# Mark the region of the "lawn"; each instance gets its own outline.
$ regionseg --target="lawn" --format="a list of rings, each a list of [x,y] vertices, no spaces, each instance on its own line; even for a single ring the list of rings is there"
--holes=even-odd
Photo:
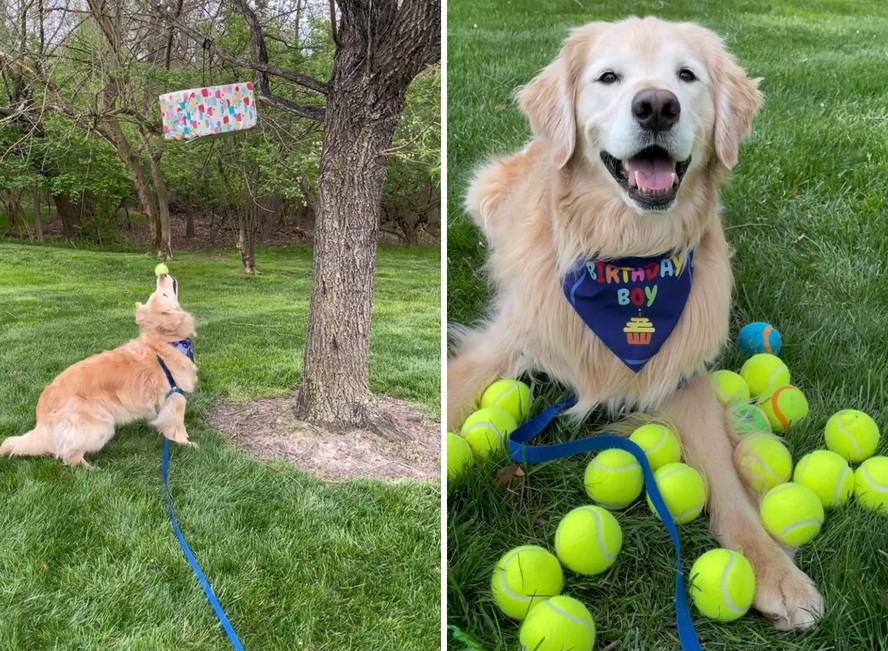
[[[283,462],[261,462],[236,449],[204,424],[203,415],[218,400],[284,395],[298,382],[310,292],[311,248],[259,250],[260,277],[244,277],[235,252],[179,254],[169,267],[179,280],[181,303],[199,319],[195,353],[200,372],[198,390],[189,400],[187,427],[198,448],[173,448],[170,472],[173,500],[181,527],[246,649],[315,650],[369,649],[410,651],[440,647],[440,491],[436,482],[380,482],[367,480],[325,483]],[[122,427],[109,445],[91,459],[97,469],[69,468],[52,459],[0,459],[0,649],[222,649],[231,648],[173,536],[163,497],[160,471],[162,439],[144,424]],[[143,255],[2,244],[0,258],[0,439],[31,429],[39,393],[65,366],[136,336],[133,304],[153,291],[155,260]],[[371,384],[374,392],[405,399],[436,418],[440,401],[440,263],[437,249],[391,247],[379,252],[372,338]]]
[[[811,416],[784,439],[795,459],[823,445],[823,426],[834,411],[851,406],[868,412],[888,431],[888,130],[886,44],[888,40],[888,6],[884,2],[704,0],[680,3],[513,0],[509,2],[450,0],[448,22],[448,322],[470,323],[481,317],[488,295],[482,269],[484,246],[478,232],[462,212],[462,195],[472,170],[491,154],[519,149],[530,135],[525,120],[511,101],[512,93],[554,57],[569,27],[595,19],[617,19],[632,14],[700,22],[720,33],[752,77],[761,77],[766,102],[743,149],[731,183],[722,193],[727,236],[736,252],[733,261],[736,283],[732,333],[751,320],[769,320],[785,334],[784,358],[811,403]],[[588,501],[581,484],[586,457],[527,467],[524,488],[504,493],[492,475],[504,458],[478,469],[448,495],[448,619],[459,635],[486,650],[517,648],[517,626],[498,612],[489,595],[490,574],[497,558],[512,546],[537,543],[552,550],[555,527],[564,513]],[[815,631],[805,635],[779,633],[755,611],[733,624],[712,623],[695,614],[695,625],[706,650],[859,650],[888,648],[888,519],[851,505],[829,514],[821,536],[798,552],[797,563],[816,581],[826,601],[826,614]],[[619,560],[607,573],[589,578],[567,573],[565,592],[586,602],[597,623],[599,649],[619,641],[619,649],[678,649],[672,596],[674,557],[667,533],[642,500],[618,515],[626,539]],[[687,563],[716,544],[703,518],[680,528]],[[579,432],[559,428],[547,435],[549,441],[585,435],[608,424],[594,415]],[[564,396],[556,386],[537,384],[537,410]],[[738,349],[726,349],[719,365],[736,370],[743,361]],[[878,453],[888,454],[888,436],[883,436]],[[452,649],[473,648],[471,643],[452,641]]]

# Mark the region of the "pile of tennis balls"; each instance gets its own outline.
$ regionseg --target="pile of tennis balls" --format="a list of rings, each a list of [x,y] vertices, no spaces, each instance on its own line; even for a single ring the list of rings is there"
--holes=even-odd
[[[473,466],[475,459],[483,460],[506,448],[509,435],[527,418],[531,397],[531,391],[528,385],[520,381],[509,379],[498,379],[485,390],[480,401],[481,408],[470,415],[463,424],[459,434],[447,433],[447,472],[449,482],[454,480]]]

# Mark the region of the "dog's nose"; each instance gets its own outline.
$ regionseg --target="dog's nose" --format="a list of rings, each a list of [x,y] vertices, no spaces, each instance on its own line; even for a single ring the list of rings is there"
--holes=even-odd
[[[678,98],[670,91],[663,89],[645,89],[636,94],[632,102],[632,112],[639,125],[644,129],[655,133],[669,130],[678,120],[681,108]]]

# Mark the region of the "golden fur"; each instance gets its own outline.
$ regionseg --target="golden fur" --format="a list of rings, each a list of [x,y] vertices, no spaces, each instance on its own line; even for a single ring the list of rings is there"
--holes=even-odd
[[[26,434],[7,438],[0,446],[0,455],[13,456],[53,455],[69,465],[89,465],[84,458],[85,454],[100,451],[114,435],[116,426],[146,418],[166,438],[178,443],[189,443],[184,424],[186,399],[178,393],[166,397],[171,387],[156,358],[162,357],[179,387],[187,393],[194,392],[197,380],[197,367],[182,353],[171,346],[171,343],[194,335],[194,318],[179,307],[176,280],[165,274],[158,277],[155,291],[144,305],[137,303],[136,322],[141,332],[139,338],[70,366],[46,387],[37,403],[35,428]]]
[[[701,472],[708,483],[711,526],[724,546],[741,550],[753,564],[757,576],[756,607],[782,629],[808,628],[822,612],[822,600],[810,579],[793,565],[792,550],[782,548],[762,529],[755,497],[745,489],[732,461],[736,438],[704,372],[728,337],[732,282],[729,250],[718,214],[718,187],[725,181],[761,102],[757,81],[749,79],[713,33],[695,24],[633,18],[617,23],[592,23],[573,31],[555,61],[518,93],[519,104],[529,121],[535,137],[522,151],[484,166],[476,173],[467,193],[466,206],[490,245],[487,264],[495,295],[488,320],[475,329],[456,329],[457,350],[448,367],[448,424],[455,428],[476,405],[480,393],[497,376],[516,377],[527,371],[542,371],[573,389],[579,398],[572,415],[581,417],[600,404],[614,411],[631,408],[666,416],[677,426],[688,462]],[[660,351],[638,374],[629,370],[576,315],[561,291],[560,278],[574,261],[599,256],[604,259],[686,252],[695,249],[695,271],[690,297],[677,326]],[[630,99],[643,88],[668,89],[681,99],[681,117],[671,140],[675,149],[693,157],[669,209],[648,213],[633,202],[600,160],[600,151],[632,141]],[[618,84],[595,83],[602,69],[616,69],[622,76]],[[675,71],[686,64],[693,68],[699,79],[693,83],[680,82]],[[695,377],[677,391],[681,378]]]

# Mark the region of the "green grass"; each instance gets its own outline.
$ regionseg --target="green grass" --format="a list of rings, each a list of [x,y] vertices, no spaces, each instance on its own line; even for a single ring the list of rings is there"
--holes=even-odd
[[[464,215],[460,203],[471,171],[491,154],[513,151],[528,139],[527,123],[511,102],[511,93],[553,58],[569,27],[595,19],[615,19],[634,14],[700,22],[722,34],[751,76],[761,77],[766,100],[730,185],[722,192],[727,235],[736,252],[733,263],[737,285],[732,320],[733,335],[746,322],[763,319],[776,325],[785,336],[784,358],[811,403],[811,417],[785,438],[794,458],[823,445],[822,430],[829,416],[842,407],[865,409],[888,429],[888,174],[888,115],[884,99],[888,84],[884,45],[888,40],[888,4],[875,0],[850,2],[792,1],[595,2],[513,0],[510,4],[451,0],[449,7],[448,64],[448,321],[469,324],[481,316],[489,295],[481,268],[485,251],[478,232]],[[559,517],[586,501],[581,480],[585,457],[529,467],[524,490],[503,493],[491,475],[504,461],[480,469],[448,498],[448,621],[485,650],[516,648],[518,626],[499,614],[489,596],[489,576],[496,558],[513,545],[536,543],[550,548]],[[806,635],[781,634],[756,612],[730,625],[694,619],[705,649],[863,650],[888,648],[888,519],[852,506],[828,514],[822,535],[798,553],[798,564],[815,580],[826,600],[826,613],[816,630]],[[620,640],[620,649],[678,649],[672,600],[674,558],[666,531],[641,502],[618,515],[626,538],[619,562],[605,574],[587,579],[568,573],[565,592],[583,600],[591,609],[599,630],[598,649]],[[716,543],[702,519],[681,528],[684,553],[690,560]],[[594,416],[580,431],[554,428],[547,441],[587,435],[606,422]],[[537,384],[538,409],[561,395],[555,386]],[[720,361],[725,368],[738,368],[743,359],[730,347]],[[888,454],[888,436],[883,437],[878,453]]]
[[[259,250],[260,277],[243,277],[236,254],[179,254],[170,265],[180,282],[182,305],[197,315],[199,335],[194,344],[201,380],[189,403],[186,425],[198,448],[174,448],[171,464],[172,495],[181,527],[247,649],[392,650],[437,649],[440,638],[439,594],[440,491],[435,482],[384,483],[366,480],[327,484],[282,462],[262,462],[236,450],[203,422],[204,414],[216,400],[284,395],[298,382],[310,290],[311,248]],[[177,544],[165,510],[160,473],[162,439],[145,424],[122,427],[106,449],[91,458],[98,469],[68,468],[53,459],[0,460],[0,649],[224,649],[230,647]],[[154,260],[146,256],[7,244],[0,251],[0,439],[32,428],[35,403],[45,385],[67,365],[136,336],[132,307],[152,291]],[[440,336],[439,255],[435,249],[389,248],[380,250],[373,321],[371,384],[374,392],[409,400],[430,415],[439,413]]]

